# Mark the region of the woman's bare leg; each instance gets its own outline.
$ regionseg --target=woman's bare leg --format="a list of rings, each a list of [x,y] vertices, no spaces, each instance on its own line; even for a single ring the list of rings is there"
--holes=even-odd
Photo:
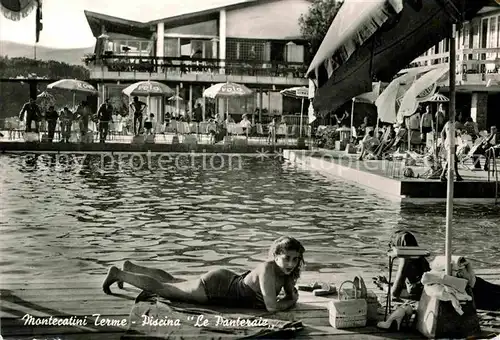
[[[107,294],[111,294],[110,285],[118,281],[126,282],[138,288],[149,291],[165,298],[170,299],[187,302],[202,303],[206,303],[208,300],[203,286],[200,279],[184,282],[180,284],[176,284],[162,283],[152,277],[145,275],[127,272],[123,271],[113,265],[109,270],[106,278],[103,283],[103,291]]]
[[[175,278],[172,275],[165,271],[160,269],[150,268],[132,263],[131,261],[126,260],[123,264],[122,270],[128,272],[146,275],[154,278],[161,282],[166,283],[180,282],[185,280]],[[117,283],[119,288],[123,290],[123,282],[119,281]]]

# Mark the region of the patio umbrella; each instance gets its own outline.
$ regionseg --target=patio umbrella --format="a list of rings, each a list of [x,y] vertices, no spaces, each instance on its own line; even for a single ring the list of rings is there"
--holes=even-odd
[[[153,81],[147,80],[149,81],[142,81],[134,83],[125,88],[125,89],[121,92],[130,97],[137,96],[147,97],[148,104],[148,108],[150,111],[151,103],[151,97],[160,97],[171,96],[176,92],[165,84],[159,82]]]
[[[183,100],[183,98],[176,94],[177,95],[171,96],[169,99],[168,97],[168,101],[175,102],[176,104],[177,116],[179,116],[179,107],[178,102]]]
[[[370,104],[374,104],[380,93],[381,87],[381,83],[379,82],[373,86],[373,91],[364,93],[352,98],[351,115],[351,131],[354,124],[354,114],[355,104],[356,102],[361,103]]]
[[[436,103],[440,103],[449,102],[449,98],[441,94],[437,93],[435,93],[435,94],[426,100],[424,101],[427,102]],[[436,122],[435,120],[436,127],[434,135],[435,160],[439,159],[438,158],[437,145],[437,137],[438,131],[437,133],[438,122],[438,118],[436,115]]]
[[[122,92],[128,96],[140,96],[144,97],[151,96],[171,96],[176,92],[168,86],[162,83],[154,81],[148,81],[141,81],[130,85],[122,91]]]
[[[309,93],[309,89],[306,87],[293,87],[280,91],[280,92],[283,96],[292,97],[292,98],[301,99],[301,104],[300,121],[299,134],[301,138],[302,136],[303,113],[304,101],[307,97],[308,98]]]
[[[379,119],[383,122],[390,123],[396,123],[397,119],[397,112],[404,94],[409,88],[417,76],[417,71],[411,71],[391,81],[388,86],[384,89],[375,102]]]
[[[94,86],[84,81],[76,79],[62,79],[48,85],[46,89],[60,90],[65,91],[69,91],[73,93],[73,108],[75,105],[76,93],[81,93],[89,95],[97,95],[98,93]]]
[[[206,89],[203,93],[203,97],[212,98],[219,98],[221,97],[226,98],[226,116],[228,117],[229,112],[228,111],[228,98],[233,97],[241,97],[248,96],[253,94],[252,90],[241,84],[227,82],[225,83],[219,83],[212,86]]]
[[[414,1],[392,0],[351,0],[344,2],[327,33],[307,72],[307,76],[315,81],[317,89],[313,104],[320,113],[325,113],[336,109],[357,95],[370,91],[373,78],[389,83],[396,73],[444,38],[450,36],[453,17],[460,17],[460,13],[451,13],[449,8],[464,6],[466,16],[473,15],[490,0],[436,0]],[[446,2],[449,6],[443,6],[442,2]]]

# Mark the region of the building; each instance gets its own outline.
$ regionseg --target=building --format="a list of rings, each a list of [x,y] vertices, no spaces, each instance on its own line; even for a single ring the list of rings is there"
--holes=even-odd
[[[138,22],[87,11],[85,13],[89,26],[97,40],[94,54],[83,58],[91,71],[91,79],[98,82],[100,99],[110,97],[115,105],[123,102],[123,110],[127,109],[125,99],[121,99],[121,90],[131,83],[147,79],[164,82],[177,92],[179,100],[151,99],[151,111],[160,113],[191,111],[198,103],[202,105],[204,115],[226,112],[226,100],[213,101],[202,99],[203,90],[214,84],[227,81],[241,83],[254,90],[254,96],[245,100],[228,100],[228,111],[236,116],[246,113],[261,113],[263,121],[270,114],[293,114],[300,111],[300,101],[289,98],[282,98],[278,91],[287,87],[308,85],[304,76],[309,58],[306,43],[301,37],[298,20],[301,14],[307,12],[310,2],[306,0],[260,0],[244,2],[212,9],[146,22]]]
[[[483,7],[473,19],[464,23],[456,34],[457,66],[456,107],[457,117],[464,119],[470,116],[477,122],[480,129],[487,129],[493,125],[500,126],[500,116],[497,111],[500,106],[500,7]],[[435,65],[449,62],[449,40],[445,39],[412,62],[408,68],[431,68]],[[444,82],[440,91],[446,93],[448,85]]]

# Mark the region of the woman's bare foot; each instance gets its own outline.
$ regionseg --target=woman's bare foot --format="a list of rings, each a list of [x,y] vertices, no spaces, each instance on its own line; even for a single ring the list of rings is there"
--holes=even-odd
[[[130,261],[126,260],[125,260],[123,264],[122,269],[124,271],[130,271],[130,268],[132,264]],[[118,281],[117,284],[120,289],[124,289],[124,282],[120,281]]]
[[[105,293],[109,295],[112,294],[111,290],[110,289],[110,285],[117,281],[117,275],[119,271],[119,268],[112,266],[109,270],[106,278],[103,283],[103,290]]]

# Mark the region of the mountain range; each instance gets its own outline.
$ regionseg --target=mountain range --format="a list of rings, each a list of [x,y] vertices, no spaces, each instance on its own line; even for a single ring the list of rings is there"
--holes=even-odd
[[[87,54],[94,53],[94,46],[84,48],[66,49],[60,49],[43,46],[36,46],[36,59],[48,61],[49,60],[53,60],[66,63],[72,65],[83,65],[82,58]],[[8,56],[9,58],[18,57],[34,58],[34,46],[8,41],[0,41],[0,56]]]

